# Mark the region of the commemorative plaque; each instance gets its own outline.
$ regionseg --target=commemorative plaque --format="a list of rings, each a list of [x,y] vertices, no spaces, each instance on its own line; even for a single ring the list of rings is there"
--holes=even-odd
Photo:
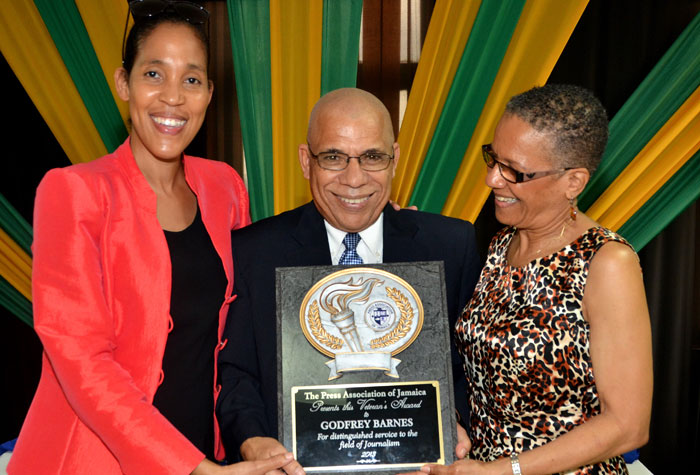
[[[294,455],[308,473],[392,473],[417,469],[425,463],[450,463],[456,438],[449,340],[442,263],[430,262],[353,267],[322,267],[282,268],[277,270],[278,338],[278,381],[279,439]]]

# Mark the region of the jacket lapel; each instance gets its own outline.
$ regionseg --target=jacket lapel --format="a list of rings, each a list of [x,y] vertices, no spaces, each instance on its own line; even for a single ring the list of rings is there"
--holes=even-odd
[[[323,219],[312,201],[303,206],[301,212],[297,226],[292,232],[292,236],[298,245],[296,249],[291,249],[287,256],[290,265],[331,265],[331,259],[327,235]]]
[[[419,229],[412,211],[403,211],[399,212],[395,211],[391,205],[387,204],[384,210],[383,249],[383,262],[400,262],[421,260],[427,258],[427,250],[424,243],[419,243],[414,239]]]

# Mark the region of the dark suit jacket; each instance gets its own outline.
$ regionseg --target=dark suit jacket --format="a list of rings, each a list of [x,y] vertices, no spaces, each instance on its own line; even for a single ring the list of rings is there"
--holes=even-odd
[[[234,269],[234,293],[238,298],[231,303],[224,337],[229,340],[219,356],[219,371],[222,387],[217,406],[223,441],[230,461],[237,455],[241,443],[250,437],[259,436],[277,437],[277,405],[275,268],[280,267],[322,265],[332,265],[327,235],[322,217],[312,202],[298,208],[261,221],[232,233]],[[444,261],[449,324],[452,329],[472,293],[481,267],[476,250],[473,225],[465,221],[428,213],[409,210],[396,211],[389,204],[384,208],[383,235],[383,262]],[[466,414],[466,385],[461,359],[453,344],[452,353],[457,408],[462,416]]]

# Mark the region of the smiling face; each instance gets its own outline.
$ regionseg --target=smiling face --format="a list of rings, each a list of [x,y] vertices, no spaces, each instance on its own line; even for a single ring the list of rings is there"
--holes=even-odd
[[[129,102],[132,125],[131,148],[137,160],[152,158],[165,161],[179,159],[183,151],[193,139],[201,126],[211,97],[212,91],[206,72],[207,62],[205,47],[189,26],[176,23],[161,23],[141,42],[130,75],[121,67],[115,74],[118,92],[121,98]]]
[[[358,232],[367,228],[378,219],[389,199],[392,179],[399,156],[399,145],[393,142],[391,124],[383,111],[371,104],[364,104],[361,96],[348,101],[341,101],[326,106],[313,115],[309,131],[309,144],[313,153],[334,151],[356,156],[372,151],[386,153],[395,157],[387,169],[379,171],[366,171],[361,169],[357,159],[351,159],[345,170],[335,171],[322,169],[310,155],[308,146],[304,144],[299,147],[299,157],[304,175],[309,181],[314,202],[319,211],[332,226],[346,232]]]
[[[509,183],[500,174],[498,166],[488,169],[486,183],[493,191],[495,199],[495,212],[497,220],[506,225],[516,226],[520,229],[534,229],[545,228],[562,217],[568,215],[569,204],[567,195],[575,192],[570,183],[565,177],[569,172],[551,175],[518,184]],[[500,161],[518,171],[529,172],[547,171],[560,168],[551,158],[553,154],[550,139],[545,133],[539,132],[517,116],[506,114],[501,119],[496,128],[492,148]]]

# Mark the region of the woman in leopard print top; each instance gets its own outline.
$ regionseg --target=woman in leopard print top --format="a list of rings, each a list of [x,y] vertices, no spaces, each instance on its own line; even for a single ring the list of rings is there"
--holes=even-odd
[[[508,226],[491,241],[488,258],[472,298],[455,330],[464,356],[471,408],[470,430],[471,456],[448,467],[430,465],[422,469],[431,473],[548,474],[552,473],[603,474],[628,473],[620,454],[646,443],[651,409],[652,377],[650,325],[638,257],[622,237],[602,227],[576,209],[576,201],[602,156],[607,139],[607,121],[603,107],[591,93],[575,86],[549,85],[513,97],[496,129],[493,144],[482,147],[488,170],[486,184],[494,190],[496,219]],[[470,443],[466,439],[457,445],[458,456],[463,455]]]

